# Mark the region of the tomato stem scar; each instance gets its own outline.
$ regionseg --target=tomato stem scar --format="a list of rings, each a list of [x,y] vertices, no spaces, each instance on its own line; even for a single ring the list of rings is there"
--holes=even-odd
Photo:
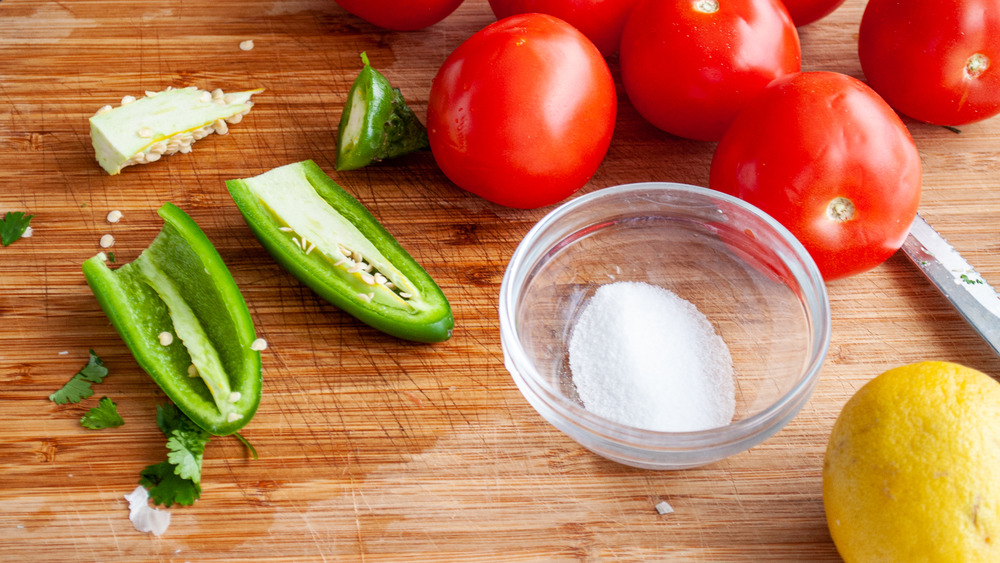
[[[990,59],[981,53],[975,53],[967,59],[965,67],[966,76],[970,78],[978,78],[990,65]]]
[[[720,6],[718,0],[697,0],[694,5],[696,11],[708,14],[714,13],[718,11]]]
[[[851,200],[845,197],[840,196],[833,199],[828,205],[826,212],[827,217],[834,221],[841,222],[846,222],[852,220],[856,214],[856,210],[855,206]]]

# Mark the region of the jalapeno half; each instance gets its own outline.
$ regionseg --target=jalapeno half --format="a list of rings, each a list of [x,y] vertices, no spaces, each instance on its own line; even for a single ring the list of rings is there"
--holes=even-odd
[[[244,300],[232,276],[213,245],[194,221],[178,207],[167,202],[157,211],[165,222],[161,232],[136,260],[114,270],[108,269],[103,252],[87,260],[82,267],[87,282],[104,311],[137,361],[181,411],[202,428],[215,435],[230,435],[248,423],[256,411],[261,397],[262,381],[260,353],[250,348],[256,338],[253,322]]]
[[[279,167],[252,178],[227,181],[227,187],[249,226],[261,243],[282,266],[326,300],[374,328],[400,338],[423,342],[441,342],[451,337],[454,322],[450,306],[444,294],[427,272],[410,256],[362,204],[341,188],[312,161],[308,160]]]

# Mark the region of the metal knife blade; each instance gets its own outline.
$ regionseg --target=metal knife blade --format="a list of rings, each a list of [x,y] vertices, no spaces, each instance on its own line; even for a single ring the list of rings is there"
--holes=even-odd
[[[901,249],[911,261],[953,305],[965,319],[990,345],[996,353],[1000,356],[1000,297],[992,286],[934,229],[918,214]]]

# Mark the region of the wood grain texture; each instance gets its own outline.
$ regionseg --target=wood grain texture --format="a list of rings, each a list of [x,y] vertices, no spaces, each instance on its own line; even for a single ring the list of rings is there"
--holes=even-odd
[[[402,343],[368,328],[326,304],[276,265],[252,236],[225,190],[224,181],[309,157],[332,173],[340,111],[363,49],[424,117],[431,78],[449,52],[493,18],[486,0],[467,0],[450,18],[421,32],[383,32],[344,12],[332,0],[163,2],[5,0],[0,5],[0,209],[33,212],[35,236],[0,250],[0,560],[85,561],[186,560],[469,560],[838,560],[824,521],[820,476],[826,439],[840,408],[859,386],[887,368],[923,359],[951,359],[998,376],[1000,360],[900,255],[867,274],[829,284],[834,335],[818,388],[802,413],[777,435],[749,451],[709,466],[675,473],[626,468],[594,456],[548,425],[522,398],[502,365],[496,297],[507,260],[525,232],[546,212],[503,209],[457,189],[438,171],[429,152],[333,177],[370,209],[438,281],[452,302],[458,326],[452,341],[431,346]],[[79,272],[82,261],[97,252],[100,235],[113,233],[118,261],[132,260],[161,228],[156,209],[167,200],[184,208],[200,223],[231,269],[270,348],[264,353],[265,393],[258,415],[244,431],[262,456],[251,462],[235,439],[214,439],[205,455],[202,499],[194,506],[174,509],[170,530],[160,539],[134,531],[122,496],[132,490],[143,467],[163,459],[166,451],[153,414],[164,396],[135,363],[97,305]],[[193,151],[108,177],[94,161],[86,118],[103,105],[171,85],[229,89],[265,88],[252,112],[226,136],[201,140]],[[924,164],[923,214],[994,284],[1000,283],[1000,118],[962,128],[961,134],[907,120]],[[642,121],[626,100],[619,81],[619,118],[609,155],[583,193],[621,183],[654,179],[706,185],[713,144],[674,139]],[[830,17],[800,30],[805,70],[835,70],[862,78],[855,45],[864,0],[850,0]],[[83,405],[56,406],[45,399],[83,365],[90,347],[104,358],[111,375]],[[126,426],[98,432],[82,429],[77,420],[103,394],[117,401]],[[661,517],[653,507],[662,498],[677,511]],[[112,208],[125,213],[118,225],[104,221]],[[251,52],[237,48],[245,38],[256,42]]]

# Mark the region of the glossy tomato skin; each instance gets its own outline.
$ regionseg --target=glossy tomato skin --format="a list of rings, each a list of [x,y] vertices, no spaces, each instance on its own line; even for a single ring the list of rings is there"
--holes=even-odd
[[[892,106],[900,112],[921,121],[939,125],[961,125],[982,120],[1000,113],[1000,0],[871,0],[866,7],[859,30],[859,57],[868,83]]]
[[[798,27],[804,26],[819,20],[827,16],[840,6],[846,0],[783,0],[783,3],[791,16],[794,23]]]
[[[774,81],[742,111],[715,149],[710,174],[710,186],[756,205],[790,230],[802,242],[816,262],[825,279],[834,280],[877,267],[900,248],[916,214],[921,192],[921,166],[916,146],[901,119],[873,90],[857,79],[833,72],[808,72],[785,76]],[[829,212],[841,212],[840,218],[831,217]]]
[[[706,141],[718,140],[746,102],[776,78],[800,69],[800,46],[797,32],[785,7],[777,0],[640,0],[631,12],[623,32],[619,56],[623,84],[629,99],[640,114],[658,128],[677,136]]]
[[[335,0],[342,8],[372,24],[389,30],[406,31],[418,30],[437,23],[456,10],[463,0]]]
[[[444,174],[458,186],[501,205],[520,208],[537,208],[561,201],[583,186],[598,168],[609,147],[616,116],[616,94],[610,70],[597,48],[580,32],[564,21],[545,14],[522,14],[496,21],[470,37],[448,57],[434,78],[429,96],[426,125],[433,156]]]
[[[566,21],[582,32],[595,44],[606,58],[618,51],[621,36],[627,17],[638,0],[489,0],[490,5],[498,20],[516,14],[536,12],[550,14]]]

